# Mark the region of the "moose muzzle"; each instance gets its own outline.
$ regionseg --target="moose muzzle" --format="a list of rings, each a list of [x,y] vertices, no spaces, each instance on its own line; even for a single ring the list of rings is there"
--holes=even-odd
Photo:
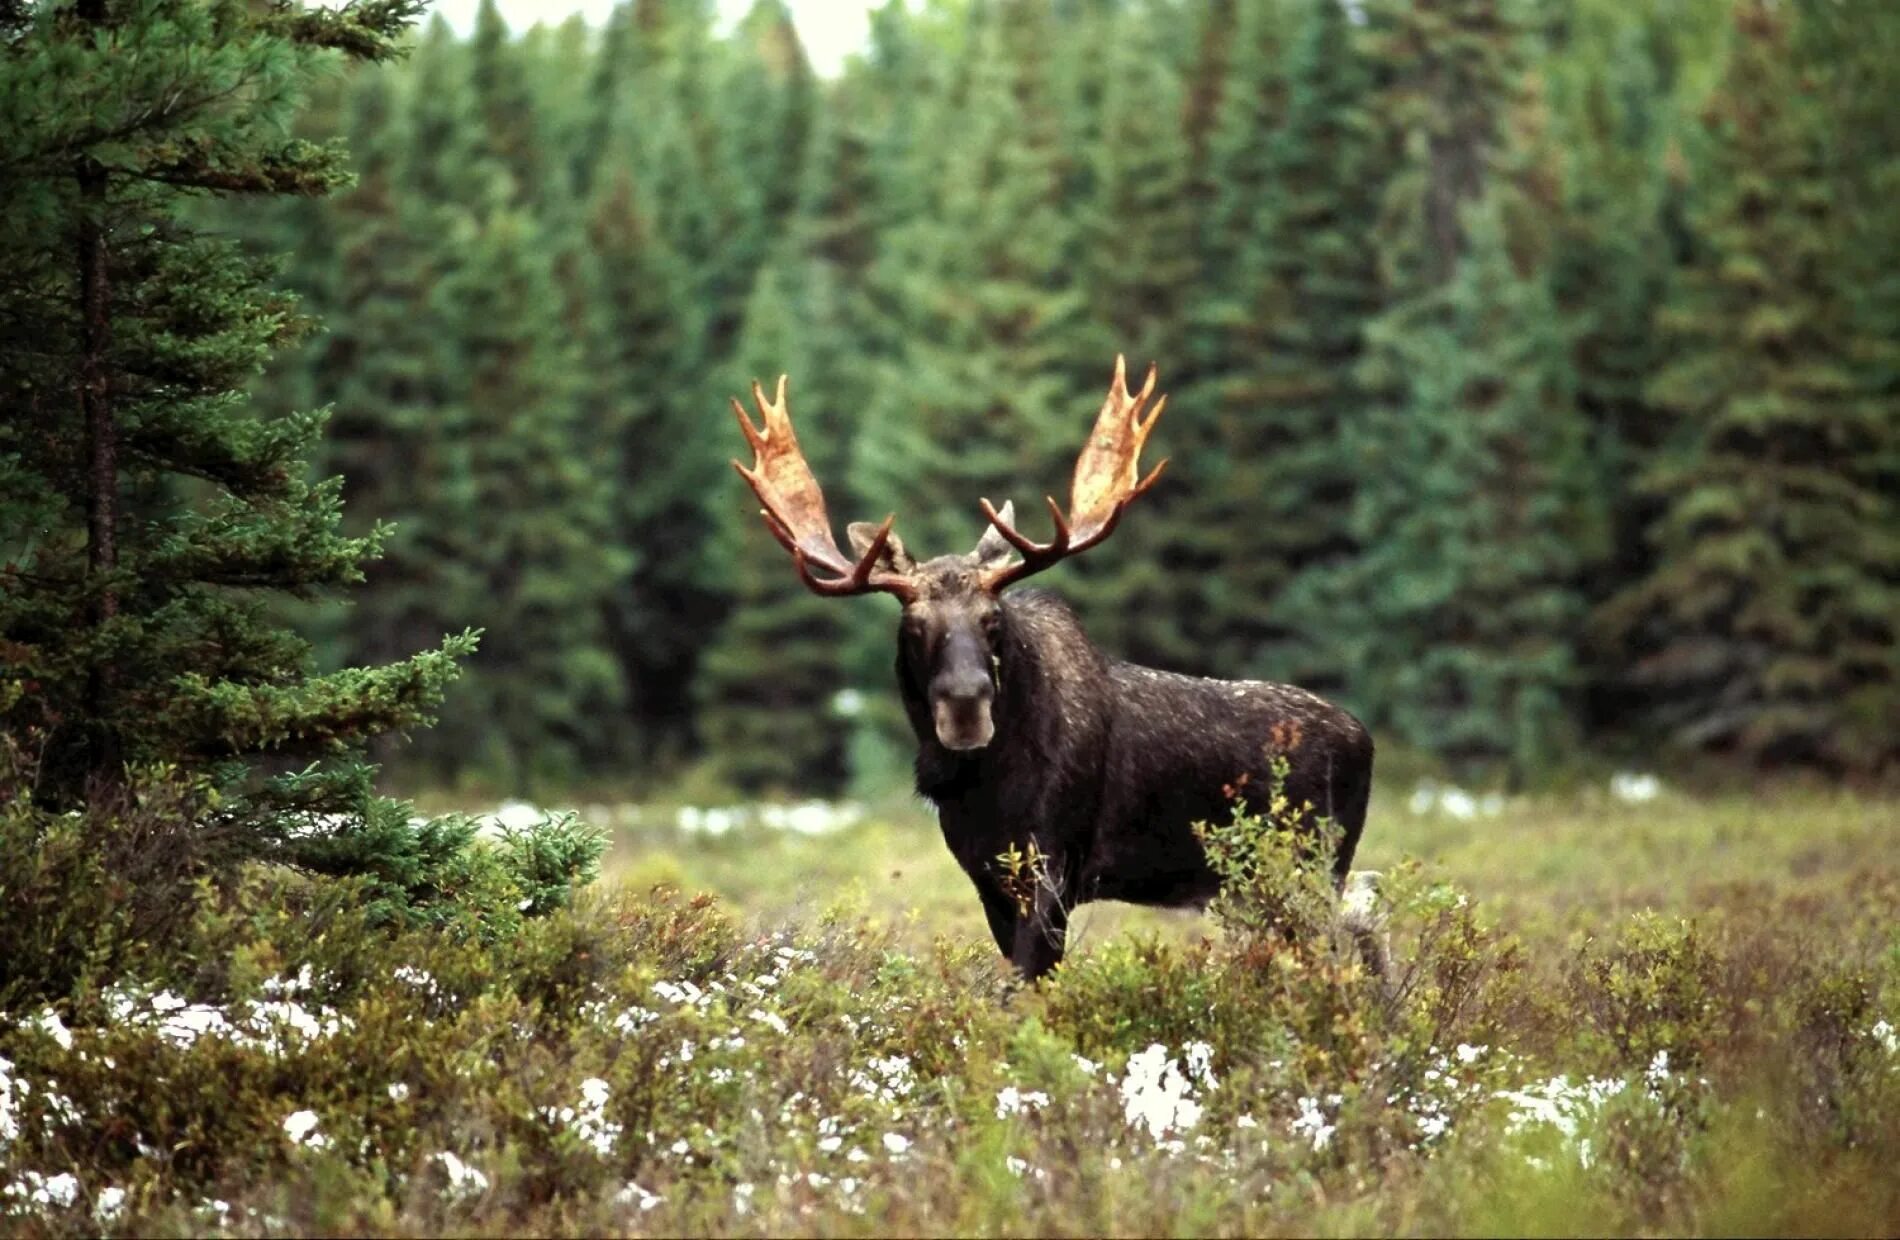
[[[929,694],[937,738],[946,748],[957,751],[977,750],[989,744],[994,734],[992,709],[995,687],[990,675],[988,650],[973,631],[952,631],[943,645],[935,675],[931,679]]]
[[[933,694],[932,703],[935,729],[939,742],[950,750],[965,751],[980,749],[988,745],[994,735],[991,689],[986,679],[978,690],[958,693],[944,692]]]

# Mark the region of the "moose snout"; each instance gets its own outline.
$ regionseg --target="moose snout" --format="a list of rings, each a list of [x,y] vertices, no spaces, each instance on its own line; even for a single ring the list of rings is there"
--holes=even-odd
[[[958,751],[980,749],[991,741],[994,731],[991,710],[993,690],[988,680],[980,677],[968,680],[959,679],[933,686],[932,703],[935,728],[939,741],[947,748]]]

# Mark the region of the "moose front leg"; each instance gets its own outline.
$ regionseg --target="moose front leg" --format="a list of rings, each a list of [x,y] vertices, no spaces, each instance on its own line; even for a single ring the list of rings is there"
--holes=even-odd
[[[1000,952],[1006,957],[1013,957],[1019,919],[1017,902],[1005,892],[978,878],[976,887],[983,906],[990,930]]]
[[[1065,955],[1068,909],[1059,892],[1047,882],[1038,884],[1027,916],[1019,917],[1016,922],[1013,947],[1010,953],[1012,962],[1026,980],[1036,980],[1060,964]]]

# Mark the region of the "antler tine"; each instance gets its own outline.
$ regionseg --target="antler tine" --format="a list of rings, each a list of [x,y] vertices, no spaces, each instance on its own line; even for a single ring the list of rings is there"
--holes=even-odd
[[[1127,505],[1152,487],[1166,468],[1165,458],[1144,477],[1139,472],[1139,453],[1166,405],[1166,395],[1157,399],[1146,417],[1142,416],[1157,383],[1157,367],[1151,362],[1139,392],[1131,395],[1127,387],[1125,355],[1117,355],[1108,395],[1076,463],[1067,517],[1052,496],[1047,501],[1057,532],[1050,544],[1035,543],[1010,525],[986,499],[981,505],[988,521],[1023,555],[1023,562],[995,570],[989,582],[996,589],[1048,567],[1105,539],[1114,529]]]
[[[774,397],[769,402],[760,383],[755,380],[751,390],[763,427],[757,427],[738,400],[731,401],[755,461],[750,469],[736,459],[731,463],[762,503],[761,514],[769,531],[792,555],[798,575],[813,592],[832,596],[884,591],[908,598],[912,589],[908,577],[876,568],[888,545],[895,514],[887,517],[862,556],[854,561],[840,550],[834,538],[821,490],[798,445],[787,402],[787,376],[780,376]],[[832,576],[822,577],[813,571],[814,566]]]

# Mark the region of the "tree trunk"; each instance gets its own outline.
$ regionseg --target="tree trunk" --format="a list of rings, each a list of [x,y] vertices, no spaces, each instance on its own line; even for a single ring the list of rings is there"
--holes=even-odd
[[[96,630],[111,620],[119,608],[116,592],[107,580],[116,569],[117,436],[112,414],[107,359],[111,331],[107,242],[104,221],[108,175],[95,159],[83,154],[74,167],[80,193],[77,257],[81,313],[81,337],[76,382],[85,429],[88,568],[92,597],[90,621]],[[124,773],[115,731],[107,722],[115,681],[111,665],[96,656],[88,683],[88,722],[91,730],[88,799],[95,801],[112,793]],[[105,0],[81,0],[76,10],[81,19],[98,26],[106,22]]]

